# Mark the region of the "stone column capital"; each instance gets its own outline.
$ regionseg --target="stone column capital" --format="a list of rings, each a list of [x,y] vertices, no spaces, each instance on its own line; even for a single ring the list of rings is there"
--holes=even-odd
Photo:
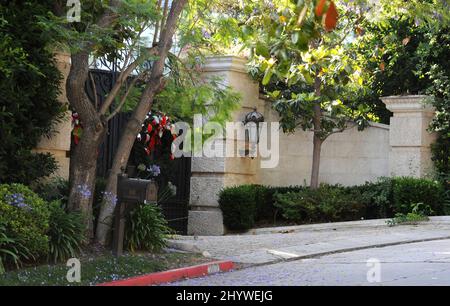
[[[426,99],[430,96],[422,95],[408,95],[406,96],[395,96],[381,97],[382,102],[386,105],[387,109],[394,113],[394,117],[398,113],[409,113],[413,112],[415,113],[434,114],[435,110],[434,107],[426,103]]]

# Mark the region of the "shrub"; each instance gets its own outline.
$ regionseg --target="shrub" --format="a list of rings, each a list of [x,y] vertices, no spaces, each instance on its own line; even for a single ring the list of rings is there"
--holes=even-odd
[[[127,219],[127,223],[125,235],[125,245],[127,249],[133,252],[137,250],[144,250],[157,252],[166,246],[165,239],[170,232],[170,230],[159,206],[151,204],[142,204],[130,212],[129,218]]]
[[[421,179],[406,177],[393,178],[393,197],[392,208],[395,213],[399,213],[406,214],[411,212],[413,206],[417,203],[422,203],[428,206],[433,210],[433,214],[442,214],[444,209],[444,204],[445,192],[443,187],[439,182],[428,179]]]
[[[345,188],[338,186],[332,186],[322,185],[319,189],[315,190],[309,189],[305,189],[299,192],[289,192],[285,194],[275,194],[276,201],[275,206],[280,208],[283,215],[286,219],[303,223],[318,222],[346,221],[359,219],[365,215],[365,208],[361,201],[354,193],[350,193]]]
[[[253,185],[257,186],[256,191],[256,196],[257,212],[256,221],[259,222],[266,221],[270,221],[275,222],[278,217],[278,209],[275,205],[275,194],[284,194],[290,192],[298,192],[305,189],[305,187],[298,186],[280,187],[272,187]]]
[[[358,186],[346,187],[346,189],[356,197],[359,197],[360,201],[366,207],[365,219],[372,219],[385,218],[393,216],[393,211],[391,205],[393,201],[393,189],[392,187],[393,183],[392,179],[388,178],[381,178],[374,182],[367,182],[363,185]]]
[[[37,193],[41,198],[48,202],[59,201],[65,205],[68,203],[69,194],[70,190],[69,181],[65,179],[61,178],[50,178],[52,179],[42,181],[37,183],[32,187],[33,191]]]
[[[56,262],[68,259],[69,258],[75,257],[78,252],[81,251],[81,247],[84,241],[84,226],[82,214],[77,212],[66,212],[59,201],[55,201],[50,203],[49,202],[50,213],[48,237],[49,237],[49,260]]]
[[[317,201],[314,197],[315,193],[313,190],[306,190],[301,192],[290,192],[283,194],[275,194],[275,206],[280,208],[282,214],[284,218],[294,221],[299,222],[312,222],[321,219],[321,214]]]
[[[17,183],[30,184],[38,178],[44,177],[52,173],[58,166],[51,154],[32,152],[41,137],[51,133],[55,122],[63,118],[65,107],[58,99],[61,76],[53,59],[53,52],[54,46],[49,46],[53,38],[49,35],[37,16],[46,16],[54,6],[54,1],[47,0],[39,1],[2,1],[1,6],[0,31],[0,93],[0,137],[1,141],[0,150],[0,181],[6,183]]]
[[[31,256],[29,250],[25,248],[22,244],[12,238],[8,237],[5,225],[0,223],[0,274],[5,273],[5,266],[8,263],[13,263],[17,267],[20,265],[21,261],[20,259],[23,258],[27,259]]]
[[[222,190],[219,196],[219,203],[223,213],[224,225],[230,230],[247,230],[254,226],[257,211],[255,185],[241,185],[243,186],[232,187]]]
[[[37,259],[48,254],[48,238],[46,235],[49,225],[49,220],[50,212],[47,203],[38,196],[27,187],[19,184],[14,184],[8,185],[4,184],[0,186],[0,222],[6,230],[2,233],[9,239],[11,239],[15,242],[11,244],[22,250],[27,250],[27,252],[16,252],[19,261],[31,259]],[[27,257],[26,253],[30,254]]]

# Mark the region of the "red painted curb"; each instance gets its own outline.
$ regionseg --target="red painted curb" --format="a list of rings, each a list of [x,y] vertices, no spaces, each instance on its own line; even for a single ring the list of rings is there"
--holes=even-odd
[[[146,286],[167,283],[187,278],[195,278],[221,272],[231,271],[234,267],[234,263],[231,261],[217,261],[210,263],[194,266],[159,272],[121,280],[100,284],[96,286]]]

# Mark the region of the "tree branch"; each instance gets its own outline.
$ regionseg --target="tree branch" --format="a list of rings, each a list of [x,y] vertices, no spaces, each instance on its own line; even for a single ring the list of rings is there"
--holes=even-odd
[[[98,100],[96,86],[95,81],[93,77],[91,72],[89,72],[89,76],[93,90],[94,98],[94,102],[95,108],[97,111],[98,107]]]
[[[133,79],[128,88],[126,92],[123,97],[122,97],[120,102],[113,112],[107,117],[106,121],[108,121],[112,119],[115,115],[120,112],[120,111],[124,105],[131,91],[139,78],[137,77]]]
[[[169,0],[165,0],[164,4],[163,15],[161,21],[161,31],[159,39],[161,41],[163,37],[163,33],[162,29],[166,26],[165,21],[166,23],[167,14],[168,12]]]
[[[155,46],[157,43],[157,38],[159,35],[159,31],[160,21],[157,21],[155,25],[155,30],[153,35],[153,39],[152,46]],[[158,1],[157,5],[158,9],[161,9],[161,4],[162,0],[158,0]]]
[[[357,124],[353,122],[352,126],[347,126],[347,125],[344,127],[340,129],[335,130],[327,134],[323,139],[324,141],[330,136],[334,134],[341,133],[347,130],[354,128],[354,127],[358,125]]]
[[[139,56],[134,62],[129,65],[126,69],[122,70],[117,80],[104,102],[101,107],[99,113],[102,115],[106,114],[106,113],[116,97],[125,81],[136,68],[143,59],[152,55],[156,55],[157,49],[158,48],[152,47],[143,55]]]

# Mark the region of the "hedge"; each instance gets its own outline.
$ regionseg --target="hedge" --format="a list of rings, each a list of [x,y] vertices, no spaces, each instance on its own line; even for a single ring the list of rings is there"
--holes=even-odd
[[[228,230],[246,230],[258,224],[275,223],[277,218],[292,223],[333,222],[366,219],[391,218],[398,213],[406,213],[411,212],[413,206],[418,203],[423,203],[425,207],[429,207],[435,216],[446,212],[444,205],[447,200],[443,186],[439,182],[428,179],[422,179],[402,177],[382,178],[375,182],[368,182],[363,185],[347,187],[339,185],[322,185],[316,190],[312,190],[306,187],[299,186],[283,187],[270,187],[258,185],[245,185],[226,188],[219,194],[219,201],[224,217],[224,223]]]

